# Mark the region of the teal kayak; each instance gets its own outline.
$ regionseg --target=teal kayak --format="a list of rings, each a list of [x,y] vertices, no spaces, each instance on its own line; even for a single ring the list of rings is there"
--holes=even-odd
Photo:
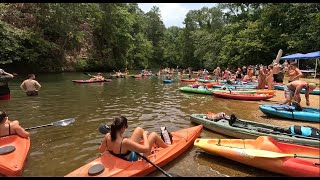
[[[202,94],[213,95],[214,92],[229,92],[228,90],[216,89],[212,88],[204,89],[193,88],[188,86],[183,86],[185,87],[180,87],[179,90],[184,92],[195,93]],[[246,94],[252,94],[256,93],[256,90],[242,90],[240,91],[232,91],[233,93]]]
[[[223,119],[216,121],[214,121],[207,119],[205,114],[192,114],[190,117],[191,122],[198,124],[202,124],[206,128],[224,135],[236,138],[243,139],[255,139],[260,136],[269,136],[273,138],[278,141],[297,144],[315,147],[320,148],[319,138],[315,138],[298,135],[294,135],[277,131],[275,130],[281,128],[285,128],[269,124],[259,123],[258,122],[241,119],[236,120],[233,124],[230,125],[228,119]]]
[[[162,81],[164,82],[162,83],[173,83],[175,81],[171,79],[172,80],[168,79],[166,79]]]
[[[319,95],[320,95],[320,90],[318,89],[316,89],[311,92],[308,94]],[[284,90],[284,86],[282,85],[274,85],[274,88],[278,90]],[[299,92],[302,93],[304,94],[306,90],[304,88]]]
[[[293,109],[285,108],[290,106],[278,105],[259,105],[259,109],[265,114],[269,116],[275,116],[284,118],[288,119],[305,121],[314,122],[320,122],[320,109],[316,108],[303,108],[303,110],[302,111],[298,111]]]

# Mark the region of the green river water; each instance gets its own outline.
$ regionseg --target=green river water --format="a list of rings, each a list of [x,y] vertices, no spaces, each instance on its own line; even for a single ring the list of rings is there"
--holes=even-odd
[[[171,131],[194,126],[190,121],[189,115],[195,113],[219,112],[234,113],[245,119],[263,118],[261,113],[258,109],[258,102],[247,102],[219,99],[209,95],[190,94],[179,92],[178,87],[189,84],[176,81],[171,84],[165,84],[157,77],[151,77],[139,79],[129,78],[114,79],[109,83],[75,84],[70,80],[90,78],[82,73],[63,73],[59,74],[37,74],[37,80],[43,85],[37,97],[27,97],[19,86],[24,77],[18,76],[9,83],[11,91],[11,101],[0,101],[0,108],[8,112],[10,120],[18,120],[23,127],[29,127],[46,124],[63,119],[74,117],[76,119],[75,123],[66,127],[48,127],[31,130],[31,146],[22,176],[63,176],[98,157],[98,148],[103,136],[96,130],[101,123],[111,123],[115,116],[123,115],[127,117],[129,127],[125,133],[128,137],[135,127],[139,126],[149,131],[159,131],[160,126],[165,126]],[[222,176],[276,176],[274,174],[248,166],[220,157],[200,152],[196,147],[192,147],[173,161],[162,168],[167,171],[182,176],[209,176],[213,177]],[[229,138],[203,128],[201,138]],[[147,176],[163,176],[161,172],[157,171]]]

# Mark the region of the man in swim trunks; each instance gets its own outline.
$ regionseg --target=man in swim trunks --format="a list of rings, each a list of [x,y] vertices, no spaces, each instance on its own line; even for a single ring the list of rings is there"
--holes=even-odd
[[[313,91],[316,87],[317,86],[313,83],[309,83],[305,81],[301,80],[298,80],[291,82],[284,86],[284,94],[286,99],[284,103],[282,104],[287,104],[291,105],[292,100],[295,100],[300,106],[301,99],[300,95],[300,91],[304,88],[306,91],[305,90],[306,105],[308,106],[310,105],[309,98],[309,93]]]
[[[38,83],[39,82],[33,79],[35,79],[35,75],[33,74],[29,74],[28,77],[28,79],[24,80],[20,86],[21,89],[25,92],[26,92],[27,97],[28,96],[37,96],[38,94],[38,92],[41,87],[42,86]]]

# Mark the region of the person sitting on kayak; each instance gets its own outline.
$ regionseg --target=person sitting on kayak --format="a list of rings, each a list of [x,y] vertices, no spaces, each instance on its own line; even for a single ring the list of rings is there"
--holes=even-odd
[[[302,126],[292,125],[287,129],[277,127],[273,128],[274,131],[278,131],[284,133],[295,135],[300,135],[308,137],[319,138],[320,138],[320,133],[319,129],[309,126]]]
[[[25,80],[21,83],[20,88],[25,92],[27,96],[37,96],[38,94],[38,92],[41,87],[42,86],[38,83],[39,82],[35,80],[35,75],[33,74],[29,74],[28,77],[29,78]]]
[[[92,76],[94,77],[89,80],[98,81],[104,81],[105,79],[102,75],[101,73],[97,73],[97,76]]]
[[[0,111],[0,137],[2,137],[11,135],[16,134],[24,138],[28,138],[29,137],[29,133],[26,131],[20,126],[18,121],[7,122],[8,118],[8,116],[6,112],[2,111]]]
[[[305,96],[306,101],[306,105],[308,106],[310,105],[309,98],[309,93],[313,91],[316,87],[315,83],[309,83],[305,81],[301,80],[298,80],[291,82],[284,86],[284,95],[286,99],[283,103],[283,104],[287,104],[291,105],[292,100],[295,100],[300,106],[301,99],[300,95],[300,91],[304,88],[306,89]]]
[[[151,153],[151,147],[155,144],[159,147],[166,148],[169,146],[161,138],[157,133],[153,132],[148,135],[148,131],[143,130],[141,127],[137,127],[133,132],[130,138],[124,138],[123,135],[124,132],[128,127],[126,118],[122,116],[119,117],[116,117],[111,125],[111,132],[106,134],[103,141],[99,148],[99,152],[103,152],[107,150],[112,154],[117,157],[121,158],[128,161],[134,161],[138,160],[138,156],[134,153],[142,153],[146,156]],[[140,144],[141,140],[143,140],[143,144]]]

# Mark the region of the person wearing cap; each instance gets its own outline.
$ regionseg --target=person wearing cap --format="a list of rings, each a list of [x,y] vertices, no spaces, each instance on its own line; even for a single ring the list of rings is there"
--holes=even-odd
[[[0,100],[9,100],[10,98],[10,90],[8,85],[8,81],[10,81],[14,76],[11,74],[6,72],[2,69],[0,69]]]
[[[284,95],[286,100],[282,103],[291,105],[292,100],[296,101],[298,104],[299,106],[301,101],[300,92],[303,88],[305,89],[305,93],[306,105],[308,106],[310,105],[309,98],[309,93],[316,89],[316,84],[314,83],[309,83],[303,80],[297,80],[287,84],[284,88]]]
[[[35,80],[35,75],[33,74],[29,74],[28,77],[28,79],[24,80],[20,86],[21,89],[25,92],[27,96],[37,96],[38,94],[38,92],[41,87],[42,86],[38,83],[39,82]]]

